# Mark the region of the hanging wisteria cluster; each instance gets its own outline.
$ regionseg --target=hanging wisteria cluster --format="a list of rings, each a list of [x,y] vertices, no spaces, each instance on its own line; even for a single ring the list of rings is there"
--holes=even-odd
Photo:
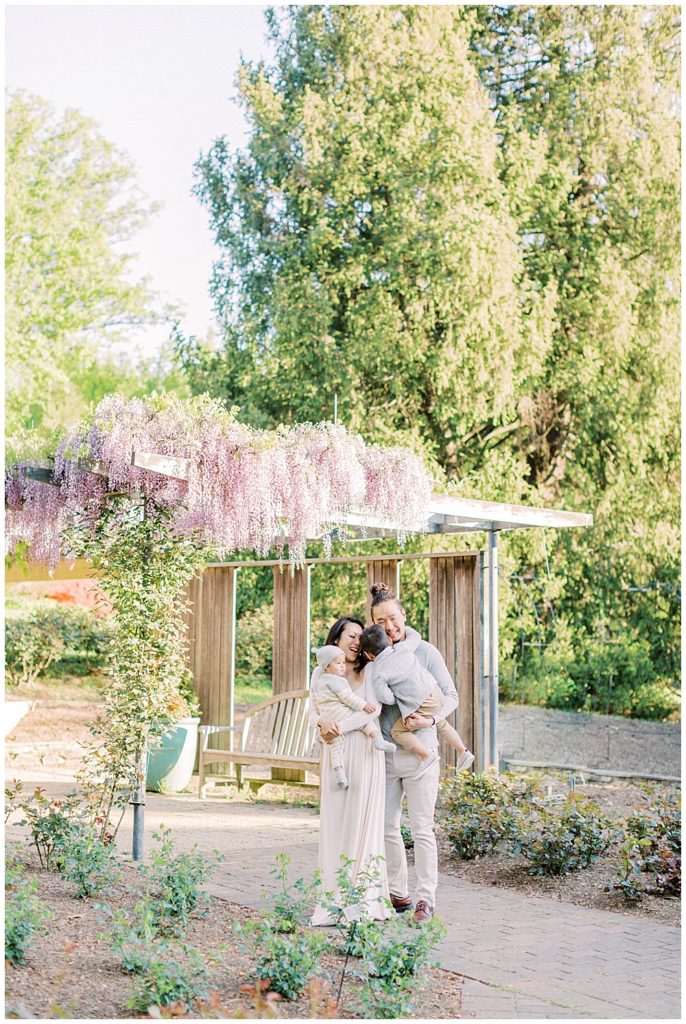
[[[423,462],[406,448],[369,445],[340,426],[324,423],[262,432],[240,423],[217,401],[204,396],[188,400],[171,395],[154,395],[143,399],[125,399],[113,395],[102,400],[86,420],[65,430],[54,456],[53,485],[27,478],[25,463],[9,467],[6,480],[7,542],[11,553],[20,541],[27,542],[29,559],[53,566],[70,551],[64,549],[69,525],[76,520],[94,526],[104,505],[115,494],[140,495],[174,512],[174,530],[184,534],[192,532],[222,558],[240,549],[253,549],[263,558],[274,546],[280,554],[287,546],[291,562],[303,559],[306,541],[343,528],[348,512],[360,513],[364,521],[382,519],[392,524],[400,536],[423,530],[432,484]],[[177,479],[131,465],[133,451],[189,459],[187,479]]]

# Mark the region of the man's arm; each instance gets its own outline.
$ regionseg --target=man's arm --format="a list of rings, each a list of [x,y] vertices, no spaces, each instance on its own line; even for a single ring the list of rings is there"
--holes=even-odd
[[[420,662],[431,675],[443,694],[443,703],[438,712],[432,717],[426,717],[416,713],[408,717],[405,721],[406,727],[412,731],[422,728],[430,727],[445,718],[458,708],[459,701],[457,690],[441,654],[433,645],[426,644],[426,658]]]
[[[440,709],[434,717],[435,721],[441,721],[457,709],[459,702],[458,694],[453,680],[438,649],[430,645],[427,668],[437,683],[443,694],[443,703]]]

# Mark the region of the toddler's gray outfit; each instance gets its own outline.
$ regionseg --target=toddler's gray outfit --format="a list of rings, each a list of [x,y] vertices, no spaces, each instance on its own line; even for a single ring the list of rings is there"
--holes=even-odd
[[[388,705],[397,704],[401,714],[391,727],[391,738],[409,752],[424,756],[428,749],[404,723],[404,719],[416,711],[427,717],[437,717],[443,705],[443,694],[432,674],[421,665],[414,653],[405,643],[386,648],[375,660],[372,681],[375,694],[382,704]],[[441,736],[458,751],[465,749],[456,730],[444,720],[436,720],[436,727]]]
[[[406,649],[402,651],[402,643],[393,647],[387,647],[374,661],[374,665],[372,681],[375,695],[380,702],[388,705],[397,704],[402,720],[415,712],[437,686],[434,676],[420,664],[413,651]]]

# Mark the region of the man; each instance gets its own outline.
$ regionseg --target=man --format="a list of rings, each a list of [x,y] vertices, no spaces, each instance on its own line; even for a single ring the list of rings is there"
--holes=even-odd
[[[428,718],[416,713],[406,719],[406,728],[417,732],[417,738],[432,751],[432,756],[422,763],[417,755],[398,747],[395,752],[386,754],[385,848],[391,901],[397,913],[412,910],[413,902],[408,890],[408,873],[406,853],[400,830],[402,803],[405,796],[414,846],[417,883],[414,922],[421,923],[430,920],[433,915],[438,875],[436,841],[434,831],[434,813],[440,773],[440,763],[435,723],[451,714],[458,707],[458,693],[439,650],[406,625],[406,614],[398,599],[385,584],[374,584],[371,588],[372,599],[371,614],[373,623],[382,626],[393,645],[402,644],[414,653],[421,665],[431,673],[444,696],[443,704],[436,716]],[[384,705],[380,717],[381,733],[386,740],[391,741],[391,728],[400,715],[397,705]]]

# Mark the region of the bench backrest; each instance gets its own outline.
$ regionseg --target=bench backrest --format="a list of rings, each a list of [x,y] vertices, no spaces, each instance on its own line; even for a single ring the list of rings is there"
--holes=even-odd
[[[318,749],[316,732],[310,725],[307,718],[309,690],[287,691],[275,696],[251,708],[246,714],[242,742],[242,750],[267,754],[279,754],[292,757],[318,758]]]

